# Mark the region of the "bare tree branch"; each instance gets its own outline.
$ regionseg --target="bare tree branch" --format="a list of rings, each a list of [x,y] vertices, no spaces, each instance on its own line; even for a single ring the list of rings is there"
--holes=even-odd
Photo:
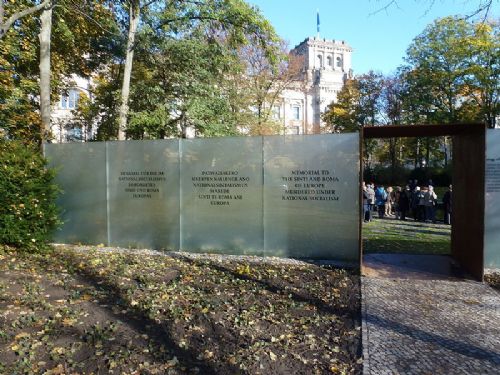
[[[469,14],[464,16],[465,19],[470,19],[482,14],[482,22],[486,21],[489,15],[494,1],[499,1],[497,0],[476,0],[478,3],[476,8],[473,12]],[[369,14],[371,16],[383,12],[388,13],[389,8],[393,7],[400,8],[400,0],[375,0],[382,3],[380,7],[375,11]],[[414,0],[415,2],[420,3],[429,3],[425,8],[423,15],[427,15],[434,6],[437,0]],[[470,0],[466,0],[466,2],[470,2]]]
[[[399,5],[397,0],[387,0],[387,2],[381,7],[375,11],[369,14],[370,16],[383,12],[388,13],[388,9],[393,6],[399,8]]]
[[[108,34],[112,36],[118,37],[120,39],[125,39],[121,33],[118,33],[113,31],[109,29],[104,26],[94,18],[88,14],[88,13],[83,10],[81,10],[81,8],[76,2],[72,1],[71,0],[71,5],[70,10],[75,11],[73,12],[77,13],[86,18],[97,26],[102,30]]]
[[[25,9],[19,12],[12,14],[4,23],[4,4],[3,0],[0,3],[0,41],[12,25],[18,20],[24,17],[43,9],[49,5],[51,1],[49,0],[44,0],[39,4],[35,6]]]
[[[486,21],[489,14],[492,6],[493,0],[487,0],[485,1],[481,0],[479,5],[477,9],[471,14],[466,16],[465,18],[468,19],[472,18],[482,13],[483,13],[482,22]]]

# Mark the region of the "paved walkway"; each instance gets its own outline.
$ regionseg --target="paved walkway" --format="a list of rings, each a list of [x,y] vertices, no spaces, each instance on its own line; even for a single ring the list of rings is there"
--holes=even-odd
[[[432,280],[428,278],[414,279],[390,278],[386,277],[372,276],[362,277],[362,299],[364,375],[395,374],[479,374],[500,374],[500,293],[482,283],[461,280],[455,281],[448,279]]]

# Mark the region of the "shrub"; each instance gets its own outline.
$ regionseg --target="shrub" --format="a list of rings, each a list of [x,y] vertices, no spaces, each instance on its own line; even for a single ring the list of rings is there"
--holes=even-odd
[[[405,186],[408,182],[409,179],[417,179],[420,186],[427,184],[431,178],[435,186],[448,186],[452,180],[452,169],[451,164],[446,167],[416,168],[406,168],[399,166],[393,169],[389,166],[377,165],[373,168],[364,168],[363,178],[365,182],[374,182],[379,184],[397,186]]]
[[[415,168],[409,175],[409,178],[418,180],[419,185],[424,185],[428,182],[431,178],[435,186],[447,186],[451,183],[452,179],[452,168],[451,164],[446,167]]]
[[[46,160],[41,156],[40,152],[36,147],[16,141],[0,140],[0,243],[16,247],[22,250],[33,252],[46,249],[52,233],[59,226],[58,211],[55,202],[59,189],[53,182],[55,172],[46,167]]]

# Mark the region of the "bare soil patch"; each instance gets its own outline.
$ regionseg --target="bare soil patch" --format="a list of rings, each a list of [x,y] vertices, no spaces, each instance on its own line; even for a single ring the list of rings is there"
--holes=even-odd
[[[24,255],[8,249],[0,249],[0,373],[11,374],[235,374],[356,374],[361,372],[360,303],[359,276],[351,271],[308,264],[275,264],[234,260],[200,259],[119,252],[105,252],[96,248],[82,253],[66,246],[44,255]]]

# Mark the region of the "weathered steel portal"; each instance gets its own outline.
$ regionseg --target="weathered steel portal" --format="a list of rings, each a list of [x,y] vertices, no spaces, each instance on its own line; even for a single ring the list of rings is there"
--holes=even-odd
[[[425,125],[390,126],[370,127],[363,128],[361,138],[389,138],[453,136],[453,211],[451,237],[451,252],[452,256],[466,272],[478,280],[483,280],[484,272],[484,214],[485,154],[485,140],[486,128],[484,124],[473,123],[469,124]],[[362,160],[362,152],[361,157],[361,175],[363,171]]]

